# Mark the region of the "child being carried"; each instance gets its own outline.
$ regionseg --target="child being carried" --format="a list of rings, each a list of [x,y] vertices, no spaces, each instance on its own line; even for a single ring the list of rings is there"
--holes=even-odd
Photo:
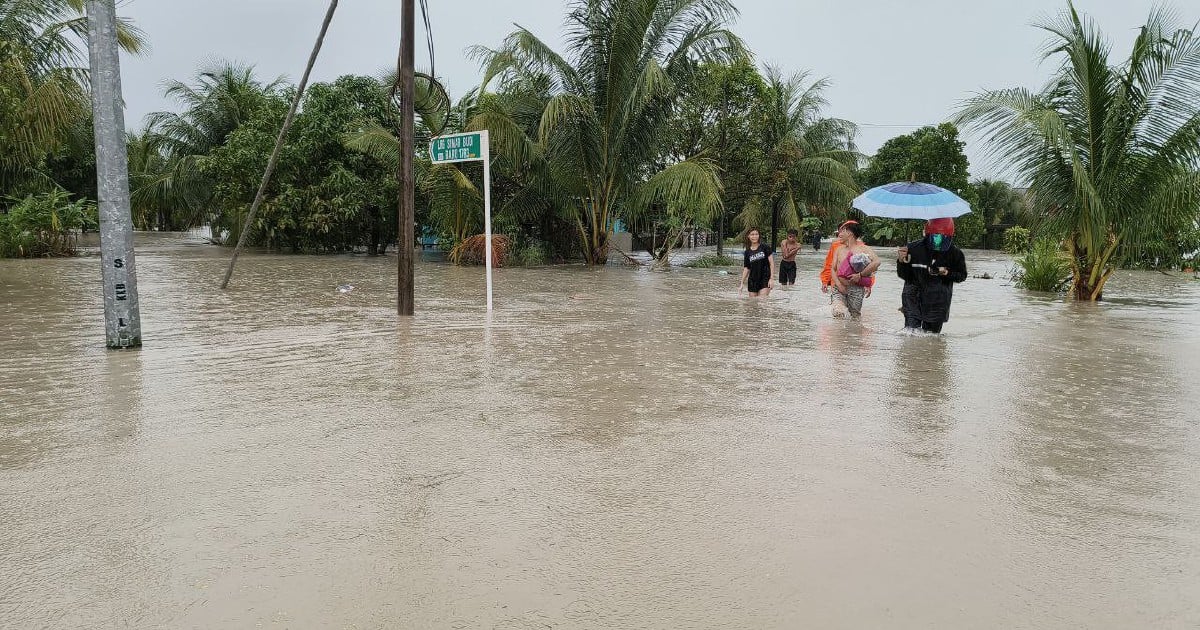
[[[869,256],[865,253],[860,252],[844,257],[838,269],[838,276],[848,282],[850,277],[856,273],[859,273],[869,265],[871,261]],[[861,276],[857,284],[863,287],[873,287],[875,279],[873,272],[871,275]]]

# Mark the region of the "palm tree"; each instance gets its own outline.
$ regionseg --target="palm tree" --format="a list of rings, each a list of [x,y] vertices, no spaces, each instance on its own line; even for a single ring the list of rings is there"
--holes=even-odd
[[[992,248],[991,236],[995,226],[1010,226],[1023,223],[1026,228],[1032,222],[1028,212],[1025,197],[1010,186],[1007,182],[995,180],[981,179],[972,183],[976,196],[975,209],[981,216],[985,231],[985,245]]]
[[[185,229],[203,223],[206,200],[210,194],[206,182],[180,166],[180,159],[171,156],[164,145],[164,138],[147,127],[142,132],[129,135],[127,139],[128,161],[132,217],[137,230],[176,230]]]
[[[0,187],[10,190],[17,186],[52,188],[54,184],[39,168],[46,156],[60,146],[75,124],[88,116],[89,106],[86,44],[87,26],[83,10],[84,0],[0,0],[0,114]],[[118,23],[118,41],[126,52],[137,53],[145,47],[144,35],[126,19]]]
[[[765,147],[767,171],[760,190],[747,203],[735,221],[743,232],[752,227],[770,225],[772,245],[778,228],[800,228],[802,210],[840,208],[846,206],[860,191],[853,178],[853,168],[859,157],[853,140],[857,132],[855,125],[845,120],[820,117],[821,110],[828,104],[822,93],[829,85],[825,78],[806,84],[807,73],[798,73],[785,78],[777,68],[768,67],[766,73],[768,89],[762,115],[763,126],[760,146]]]
[[[147,218],[162,219],[176,229],[203,222],[215,188],[199,167],[202,160],[223,144],[234,131],[271,104],[286,85],[282,77],[264,83],[255,76],[253,66],[226,61],[215,61],[201,69],[191,83],[172,81],[168,83],[164,93],[182,105],[181,112],[157,112],[149,115],[145,132],[130,140],[131,193],[134,203]]]
[[[967,101],[958,119],[983,131],[994,148],[1030,186],[1036,212],[1045,213],[1044,228],[1062,236],[1073,267],[1072,293],[1078,300],[1099,300],[1113,271],[1170,231],[1193,223],[1200,201],[1200,39],[1193,28],[1182,27],[1168,10],[1155,9],[1140,30],[1128,59],[1119,65],[1110,63],[1110,46],[1095,24],[1068,3],[1067,11],[1038,25],[1051,34],[1044,57],[1062,62],[1048,84],[1038,94],[1019,88],[985,92]]]
[[[175,156],[205,156],[224,143],[229,135],[268,105],[272,95],[280,92],[286,84],[282,76],[265,83],[255,76],[253,66],[222,60],[209,63],[199,71],[191,84],[180,81],[169,81],[163,94],[181,104],[182,112],[155,112],[148,117],[149,128],[160,137],[164,146]]]
[[[688,213],[693,220],[712,210],[683,203],[718,198],[720,182],[709,163],[689,159],[657,170],[652,165],[679,90],[694,78],[699,62],[731,60],[745,55],[743,43],[723,26],[737,14],[729,0],[572,0],[569,4],[566,55],[558,53],[528,30],[518,27],[498,50],[476,48],[485,68],[480,92],[486,95],[494,80],[504,89],[516,82],[547,80],[550,96],[539,117],[534,148],[515,140],[505,143],[510,149],[525,151],[540,170],[538,190],[555,194],[555,203],[572,217],[588,264],[602,264],[607,260],[609,222],[623,212],[633,214],[652,204],[670,213]],[[520,125],[505,125],[493,115],[490,124],[515,131]]]
[[[475,170],[463,164],[431,164],[426,152],[431,136],[462,131],[463,123],[477,108],[476,94],[472,91],[451,107],[445,88],[435,78],[423,73],[416,74],[414,109],[418,118],[414,130],[415,155],[414,160],[414,177],[418,193],[428,199],[424,223],[436,226],[456,243],[479,231],[483,221],[483,196],[477,184],[467,172]],[[364,118],[357,129],[344,135],[343,142],[347,148],[372,157],[394,171],[398,168],[400,157],[400,143],[394,132],[376,121]],[[381,87],[393,85],[396,77],[392,74],[381,79]]]

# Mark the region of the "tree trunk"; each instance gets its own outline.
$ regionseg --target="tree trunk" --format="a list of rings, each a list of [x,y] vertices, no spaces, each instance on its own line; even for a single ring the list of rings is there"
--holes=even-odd
[[[725,211],[723,206],[719,213],[717,231],[717,256],[724,256],[724,226],[725,220],[724,213]]]
[[[776,245],[778,226],[778,217],[779,211],[778,206],[778,202],[772,204],[771,231],[771,239],[770,241],[772,250],[776,250]]]
[[[588,208],[584,207],[584,215],[578,219],[582,247],[589,266],[602,266],[607,264],[608,252],[608,239],[607,222],[610,215],[609,209],[602,201],[598,202],[593,200],[590,214],[587,212]],[[583,218],[589,219],[588,224],[584,224]]]
[[[1070,256],[1073,276],[1071,292],[1075,299],[1087,301],[1102,301],[1104,287],[1116,268],[1110,265],[1111,259],[1117,248],[1119,240],[1115,237],[1110,237],[1108,245],[1103,252],[1096,254],[1081,246],[1072,238],[1067,239],[1067,248]]]
[[[727,152],[728,146],[727,139],[728,121],[730,105],[728,80],[726,74],[726,80],[723,86],[724,100],[723,117],[721,122],[720,159],[727,164],[728,159]],[[726,210],[723,203],[718,214],[717,238],[717,254],[719,257],[724,255],[724,227]]]
[[[597,243],[593,243],[592,254],[592,264],[602,266],[607,264],[609,249],[607,234],[602,232],[597,235]]]
[[[368,248],[368,254],[372,256],[382,255],[384,248],[380,247],[382,239],[382,213],[380,208],[372,207],[370,210],[371,223],[370,236],[370,242]]]

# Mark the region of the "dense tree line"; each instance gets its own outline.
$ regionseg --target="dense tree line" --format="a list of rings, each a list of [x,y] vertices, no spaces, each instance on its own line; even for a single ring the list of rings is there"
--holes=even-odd
[[[496,230],[508,236],[513,262],[581,260],[598,265],[610,258],[610,234],[618,222],[635,233],[659,231],[657,242],[671,242],[690,229],[714,230],[722,244],[753,226],[775,235],[791,227],[828,234],[852,212],[849,202],[865,188],[914,177],[956,191],[977,209],[959,221],[959,246],[999,248],[1010,226],[1061,237],[1074,255],[1076,276],[1090,278],[1077,294],[1097,293],[1114,264],[1174,264],[1200,245],[1196,227],[1196,76],[1200,55],[1195,37],[1157,13],[1143,28],[1132,58],[1123,66],[1109,66],[1099,34],[1071,8],[1053,31],[1062,41],[1053,52],[1067,57],[1059,77],[1040,95],[1011,90],[987,93],[974,100],[956,123],[980,126],[1014,163],[1029,189],[989,180],[972,180],[955,123],[932,125],[889,140],[871,157],[858,152],[855,123],[826,114],[828,79],[756,65],[746,43],[727,28],[737,11],[728,0],[572,0],[567,3],[567,45],[561,52],[520,28],[493,47],[475,47],[482,73],[478,87],[452,101],[431,77],[418,83],[418,233],[451,250],[482,230],[481,170],[478,164],[431,165],[425,151],[431,134],[488,129],[493,143],[493,202]],[[76,230],[94,222],[95,178],[80,0],[2,0],[0,8],[0,239],[30,238],[30,228],[15,225],[13,209],[28,223]],[[142,230],[179,230],[207,224],[220,241],[236,240],[295,87],[285,80],[260,78],[251,66],[219,62],[165,88],[177,109],[153,114],[128,139],[134,223]],[[348,75],[309,89],[250,237],[255,245],[293,252],[384,251],[396,238],[396,109],[391,98],[392,77]],[[902,243],[920,228],[913,222],[865,219],[870,241],[880,244]],[[127,21],[120,26],[124,49],[138,53],[146,37]],[[59,207],[69,223],[32,218]],[[1073,95],[1086,86],[1106,99],[1095,103]],[[1166,230],[1167,238],[1150,238],[1138,229],[1152,225]],[[1167,87],[1182,96],[1170,99],[1153,97]],[[1104,120],[1107,128],[1087,130],[1087,120]]]

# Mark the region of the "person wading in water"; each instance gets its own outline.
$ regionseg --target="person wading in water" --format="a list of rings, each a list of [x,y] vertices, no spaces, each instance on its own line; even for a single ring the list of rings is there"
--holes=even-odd
[[[767,297],[773,285],[774,268],[771,248],[762,242],[760,231],[756,228],[751,228],[747,234],[744,255],[744,264],[739,287],[739,294],[744,286],[752,297]]]
[[[796,261],[796,256],[801,248],[801,243],[797,240],[798,232],[794,228],[787,231],[787,239],[782,243],[780,251],[781,255],[781,260],[779,274],[779,282],[781,286],[791,286],[795,285],[797,268]]]
[[[837,251],[842,244],[840,240],[837,236],[845,225],[853,223],[857,225],[857,221],[849,220],[839,226],[825,259],[822,270],[819,276],[820,280],[822,293],[828,293],[833,284],[833,264]]]
[[[902,311],[905,317],[905,330],[940,333],[943,325],[948,319],[954,284],[962,282],[968,277],[964,253],[953,244],[954,222],[950,217],[927,221],[924,238],[897,249],[897,274],[905,282],[902,292]]]
[[[838,237],[841,244],[836,250],[832,264],[832,283],[834,291],[831,297],[833,318],[843,318],[848,314],[853,318],[858,318],[861,314],[863,299],[870,295],[873,275],[882,262],[871,248],[861,242],[862,228],[856,221],[848,221],[839,228]],[[856,271],[852,266],[853,259],[856,255],[865,259]]]

